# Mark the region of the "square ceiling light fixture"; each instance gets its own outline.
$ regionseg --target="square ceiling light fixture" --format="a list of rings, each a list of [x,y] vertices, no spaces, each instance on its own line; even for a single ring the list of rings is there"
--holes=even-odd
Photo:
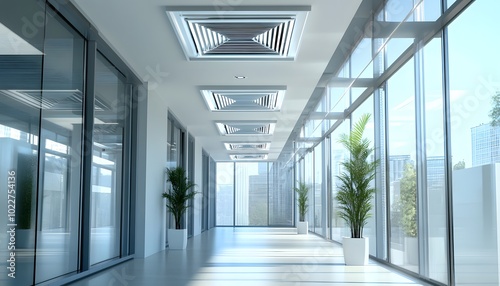
[[[166,12],[175,30],[185,54],[189,60],[218,59],[253,60],[257,59],[268,60],[292,60],[296,57],[301,36],[308,12],[312,10],[310,6],[226,6],[217,7],[211,6],[207,7],[193,6],[167,6]]]
[[[243,87],[233,87],[229,90],[225,89],[213,89],[209,88],[200,90],[208,107],[212,111],[220,112],[231,111],[246,111],[250,112],[257,111],[280,111],[283,100],[286,87],[281,86],[279,87],[271,87],[263,89],[251,89]]]
[[[256,160],[265,160],[269,157],[268,156],[267,154],[233,154],[235,155],[230,155],[231,160],[251,160],[249,161]]]
[[[260,122],[248,121],[239,121],[235,122],[217,122],[216,125],[221,135],[229,136],[246,135],[273,135],[275,127],[275,122],[264,122],[258,121]]]
[[[269,150],[270,144],[269,142],[263,142],[265,143],[259,142],[244,142],[238,143],[234,142],[228,143],[224,143],[224,144],[227,150],[234,151],[264,151]]]

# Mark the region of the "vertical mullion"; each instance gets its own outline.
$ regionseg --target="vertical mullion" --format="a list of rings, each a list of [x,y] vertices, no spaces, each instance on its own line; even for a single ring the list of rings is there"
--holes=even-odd
[[[422,43],[418,43],[414,57],[415,99],[416,149],[416,163],[417,197],[416,207],[417,213],[417,229],[419,268],[419,273],[426,277],[430,276],[428,267],[429,263],[428,251],[429,247],[428,242],[428,220],[427,211],[428,207],[426,201],[427,197],[427,160],[425,127],[425,98],[423,72],[424,65],[423,60],[423,48]]]
[[[233,227],[236,226],[236,162],[233,162]]]
[[[97,50],[97,45],[96,41],[97,33],[95,29],[91,28],[87,43],[86,76],[84,107],[85,112],[84,117],[83,163],[82,174],[82,205],[80,259],[80,271],[87,271],[90,267],[90,248],[91,222],[90,220],[91,214],[92,166],[93,142],[94,109],[95,89],[95,74]]]
[[[126,116],[124,120],[125,124],[124,128],[123,145],[123,156],[124,154],[123,163],[122,190],[122,200],[121,205],[122,209],[121,222],[121,232],[120,243],[121,247],[120,256],[122,257],[129,254],[128,248],[129,250],[130,212],[130,190],[131,182],[130,178],[131,170],[130,158],[131,150],[131,141],[132,135],[131,116]],[[124,106],[126,113],[124,114],[130,114],[128,111],[131,105],[133,93],[133,86],[129,83],[125,97]]]
[[[447,223],[448,261],[448,273],[449,285],[455,285],[454,252],[453,216],[453,206],[452,183],[452,153],[451,144],[450,103],[449,71],[448,44],[448,37],[447,28],[445,27],[442,33],[442,49],[443,59],[442,63],[443,67],[443,83],[444,105],[443,117],[444,121],[445,134],[444,138],[445,142],[445,157],[446,179],[445,198],[447,205],[447,211],[446,215]]]

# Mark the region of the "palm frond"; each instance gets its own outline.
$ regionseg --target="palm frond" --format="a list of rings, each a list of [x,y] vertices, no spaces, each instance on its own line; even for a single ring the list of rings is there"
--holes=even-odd
[[[343,170],[337,177],[340,182],[336,196],[339,206],[338,213],[339,217],[346,221],[351,230],[351,237],[356,238],[362,237],[363,233],[363,229],[371,215],[370,212],[372,208],[371,201],[376,191],[375,189],[371,187],[371,183],[375,177],[375,172],[379,163],[378,159],[370,163],[369,158],[374,149],[370,147],[370,140],[363,138],[364,131],[370,119],[370,114],[364,114],[354,126],[349,134],[342,134],[339,138],[338,142],[346,148],[350,155],[349,159],[341,163]]]

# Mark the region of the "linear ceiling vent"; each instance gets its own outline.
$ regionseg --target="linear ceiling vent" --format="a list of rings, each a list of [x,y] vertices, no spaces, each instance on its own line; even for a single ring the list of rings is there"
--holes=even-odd
[[[284,98],[285,88],[281,89],[253,90],[247,89],[231,90],[203,89],[201,92],[209,109],[212,111],[246,111],[250,112],[257,111],[279,111],[281,107]]]
[[[227,150],[236,151],[260,151],[269,150],[270,144],[271,143],[248,143],[245,142],[241,143],[224,143],[225,146]]]
[[[263,122],[251,122],[244,121],[246,122],[220,122],[216,123],[218,129],[221,135],[231,136],[229,135],[272,135],[275,127],[275,123]]]
[[[238,154],[236,155],[230,155],[231,160],[265,160],[269,157],[268,156],[267,154]]]
[[[167,7],[167,13],[174,27],[186,55],[189,60],[208,59],[284,59],[293,60],[296,56],[303,28],[310,6],[266,7],[231,6],[225,9],[214,9],[214,7]]]

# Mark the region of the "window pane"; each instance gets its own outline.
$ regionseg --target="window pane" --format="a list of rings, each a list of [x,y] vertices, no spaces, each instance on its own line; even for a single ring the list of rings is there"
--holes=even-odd
[[[45,44],[44,73],[42,97],[44,101],[54,103],[41,110],[42,121],[41,138],[41,160],[44,160],[44,169],[40,179],[41,220],[37,232],[37,240],[36,279],[37,283],[72,272],[77,271],[78,266],[79,236],[79,221],[80,207],[82,120],[83,100],[84,42],[83,38],[70,28],[55,13],[51,13],[51,21],[47,22],[45,33],[46,40]]]
[[[311,190],[314,194],[314,231],[318,234],[325,236],[326,234],[322,232],[324,231],[323,223],[324,219],[323,201],[327,199],[323,195],[323,180],[322,176],[323,172],[323,143],[321,143],[315,147],[314,152],[314,186]]]
[[[332,187],[332,198],[335,198],[338,190],[337,186],[339,186],[341,182],[338,177],[343,170],[341,163],[349,158],[348,152],[338,141],[341,134],[347,134],[350,129],[350,120],[346,120],[332,133],[331,148],[331,165]],[[342,236],[350,236],[350,232],[344,220],[338,216],[338,200],[332,199],[331,228],[331,239],[342,243]]]
[[[255,163],[257,162],[251,162],[247,163],[236,163],[235,190],[235,204],[236,226],[268,226],[268,208],[267,175],[267,162]]]
[[[294,202],[294,191],[293,193],[294,181],[290,178],[293,178],[293,170],[292,166],[282,168],[279,162],[269,163],[270,167],[269,176],[269,226],[293,226]]]
[[[415,157],[416,153],[415,104],[414,62],[411,58],[394,76],[390,78],[387,84],[388,148],[389,171],[391,214],[391,229],[390,233],[391,245],[390,249],[391,255],[391,262],[418,273],[418,248],[416,215],[416,184]]]
[[[0,278],[0,285],[12,286],[34,284],[34,260],[37,177],[39,164],[38,153],[42,82],[43,44],[45,13],[45,7],[36,1],[20,0],[18,1],[1,1],[0,6],[0,32],[2,36],[0,47],[0,198],[0,209],[3,213],[0,217],[0,259],[2,267]],[[10,240],[10,233],[15,234],[16,246],[15,268],[10,269],[10,250],[7,245]],[[41,25],[36,28],[36,32],[26,33],[26,24],[20,19],[31,19],[35,16]],[[15,279],[6,275],[15,272]],[[17,226],[9,225],[16,222]]]
[[[122,182],[123,143],[124,113],[120,111],[126,105],[125,86],[120,73],[99,53],[96,59],[96,84],[94,116],[94,131],[92,177],[90,261],[93,264],[120,256],[120,233]]]
[[[234,226],[234,163],[216,163],[216,226]]]
[[[429,242],[427,252],[429,264],[429,273],[424,275],[443,283],[448,283],[448,276],[447,225],[446,220],[447,212],[445,175],[444,144],[443,114],[442,69],[441,38],[436,38],[424,47],[422,54],[424,60],[423,63],[424,88],[423,92],[425,104],[425,148],[426,176],[426,191],[427,197],[425,203],[425,207],[427,211],[425,224],[427,228],[425,239]]]
[[[499,223],[498,218],[499,207],[498,196],[500,189],[500,158],[497,154],[500,150],[500,127],[492,125],[492,121],[499,118],[488,114],[495,108],[500,106],[498,101],[500,72],[500,55],[498,51],[500,37],[484,35],[498,35],[497,21],[500,8],[500,1],[491,0],[473,2],[449,27],[450,115],[451,134],[453,211],[455,268],[457,285],[499,285],[499,258],[500,252],[498,238]]]

